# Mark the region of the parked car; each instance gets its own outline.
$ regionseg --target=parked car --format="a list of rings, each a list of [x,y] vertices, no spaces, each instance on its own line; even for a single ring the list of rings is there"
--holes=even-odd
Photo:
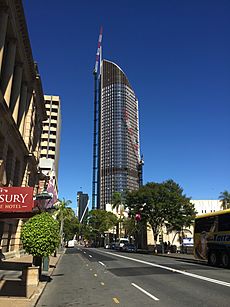
[[[129,243],[129,242],[128,238],[120,238],[116,241],[115,245],[115,249],[118,250],[120,250],[121,251],[124,245]]]
[[[115,249],[116,243],[114,242],[112,242],[109,244],[109,248],[114,250]]]
[[[137,252],[137,246],[136,248],[135,244],[130,243],[126,243],[126,245],[125,243],[121,250],[125,252]]]

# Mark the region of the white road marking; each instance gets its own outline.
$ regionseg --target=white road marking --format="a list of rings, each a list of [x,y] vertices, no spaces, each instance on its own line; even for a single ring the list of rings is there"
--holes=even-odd
[[[92,255],[89,255],[90,258],[92,258]]]
[[[113,301],[117,304],[119,304],[119,300],[115,297],[114,299],[113,297]]]
[[[107,266],[103,263],[104,262],[98,261],[100,265],[101,264],[103,266]]]
[[[155,267],[161,268],[166,270],[184,275],[198,279],[221,285],[223,286],[230,287],[230,283],[229,282],[225,282],[223,281],[210,278],[195,274],[179,270],[175,269],[165,266],[137,259],[128,257],[126,256],[116,254],[109,252],[101,252],[104,253],[109,254],[114,256],[137,262]]]
[[[159,299],[148,292],[139,286],[133,283],[131,285],[135,287],[145,294],[151,298],[156,301],[159,301]]]

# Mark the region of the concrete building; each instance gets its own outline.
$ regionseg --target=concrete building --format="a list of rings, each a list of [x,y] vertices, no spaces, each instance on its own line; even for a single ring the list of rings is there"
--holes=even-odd
[[[22,1],[18,0],[0,0],[0,187],[7,186],[27,186],[34,187],[35,193],[40,179],[44,176],[39,170],[40,146],[40,140],[42,129],[42,122],[47,119],[42,86],[37,64],[34,62],[25,18]],[[20,228],[24,220],[17,218],[21,215],[0,212],[0,242],[3,253],[16,252],[20,249]]]
[[[59,96],[45,95],[44,97],[46,110],[48,119],[43,122],[43,127],[41,141],[41,153],[39,165],[42,172],[48,175],[51,174],[55,180],[56,189],[58,190],[58,169],[60,145],[61,121],[61,104]]]
[[[77,192],[77,213],[78,219],[81,223],[83,221],[84,217],[86,217],[88,212],[88,208],[89,198],[88,194],[86,194],[81,191]]]
[[[125,74],[119,66],[112,62],[103,59],[101,66],[100,88],[99,123],[99,136],[98,141],[99,145],[98,152],[98,183],[97,208],[105,209],[106,205],[112,202],[113,193],[118,192],[122,193],[128,190],[134,190],[139,188],[142,179],[140,169],[141,165],[139,137],[139,127],[138,100]]]
[[[196,212],[197,210],[197,215],[199,215],[212,212],[218,211],[222,209],[221,207],[222,203],[220,200],[191,200],[191,203],[194,204],[195,208]]]

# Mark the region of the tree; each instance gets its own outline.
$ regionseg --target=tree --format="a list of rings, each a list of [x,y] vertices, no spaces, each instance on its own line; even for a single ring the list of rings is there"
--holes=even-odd
[[[137,212],[141,214],[141,223],[147,223],[151,225],[155,241],[160,233],[163,226],[166,226],[168,230],[179,229],[191,225],[195,216],[195,210],[194,205],[190,203],[190,198],[188,198],[183,193],[183,189],[176,183],[172,180],[168,180],[162,183],[148,183],[136,191],[126,193],[126,204],[128,207],[132,216],[136,216]]]
[[[79,236],[80,224],[77,217],[76,218],[75,216],[70,219],[65,219],[64,222],[64,226],[63,228],[65,240],[68,241],[74,238],[74,237],[77,233]]]
[[[127,236],[134,236],[139,229],[139,227],[138,222],[137,224],[134,218],[125,218],[123,222],[123,226],[125,230],[125,232]]]
[[[112,202],[112,209],[116,209],[117,214],[119,210],[119,206],[120,208],[122,205],[122,194],[119,192],[115,192],[113,193]],[[121,208],[120,209],[121,211]]]
[[[54,220],[52,216],[46,212],[36,215],[28,220],[22,227],[21,238],[25,251],[29,254],[34,255],[34,264],[40,266],[40,274],[41,272],[41,265],[42,257],[46,257],[50,255],[55,251],[58,246],[60,241],[59,232],[59,226],[58,222]]]
[[[226,189],[225,191],[220,193],[219,199],[220,199],[222,203],[221,206],[223,210],[228,209],[230,208],[230,194]]]
[[[117,223],[117,219],[116,215],[111,212],[109,212],[102,210],[91,210],[89,213],[87,221],[87,227],[85,227],[85,233],[84,235],[89,239],[94,241],[97,246],[101,240],[101,238],[104,234],[107,231],[113,227]]]
[[[115,192],[113,193],[112,202],[112,209],[116,209],[117,215],[118,213],[120,214],[120,218],[117,221],[116,230],[116,234],[118,238],[121,234],[121,225],[123,221],[123,213],[124,209],[123,200],[122,194],[119,192]]]
[[[71,208],[67,206],[71,203],[73,203],[69,200],[66,201],[63,197],[63,200],[58,202],[56,206],[55,205],[56,210],[54,214],[54,215],[60,223],[60,232],[59,232],[61,240],[61,246],[63,246],[63,235],[64,221],[67,220],[71,220],[74,216],[74,212],[72,208]]]

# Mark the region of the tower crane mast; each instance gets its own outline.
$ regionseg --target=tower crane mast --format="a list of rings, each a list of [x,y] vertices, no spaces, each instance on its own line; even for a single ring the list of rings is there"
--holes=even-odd
[[[99,188],[98,177],[98,167],[99,161],[98,163],[99,155],[98,149],[99,137],[98,135],[99,131],[98,122],[99,104],[98,85],[98,70],[99,62],[101,58],[101,54],[102,32],[103,30],[101,26],[98,42],[98,46],[97,48],[95,66],[93,71],[94,79],[94,122],[93,143],[93,169],[92,190],[92,209],[95,209],[97,206],[96,202],[98,199]]]

